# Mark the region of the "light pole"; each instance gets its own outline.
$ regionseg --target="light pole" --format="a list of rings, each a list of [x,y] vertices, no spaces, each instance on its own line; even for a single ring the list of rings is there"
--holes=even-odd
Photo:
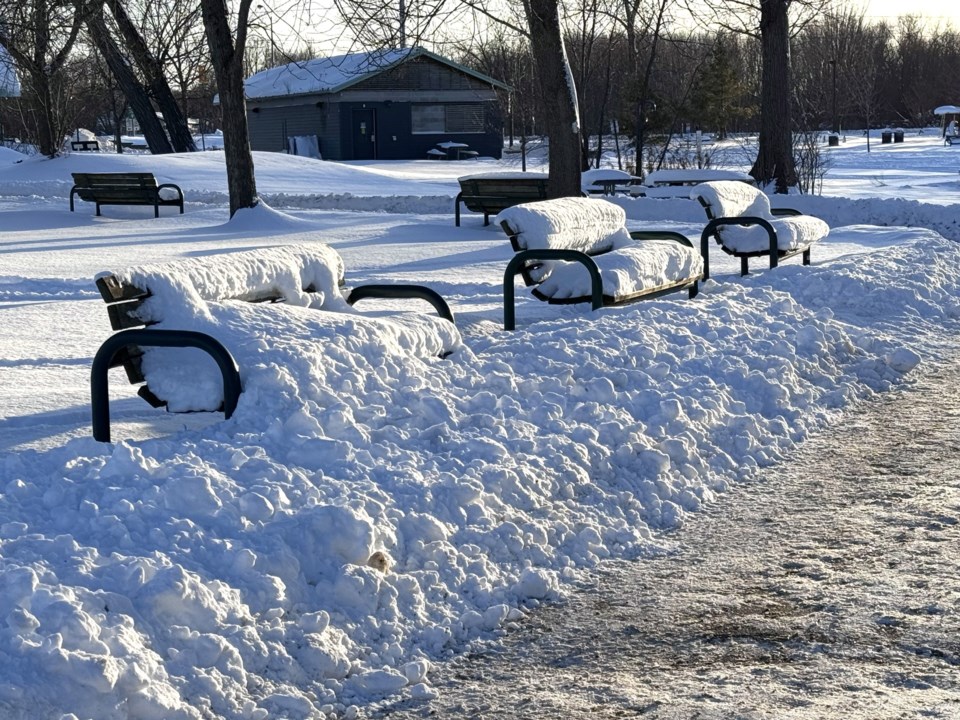
[[[837,88],[836,65],[836,60],[831,58],[830,63],[832,70],[832,130],[834,134],[839,134],[837,111]]]

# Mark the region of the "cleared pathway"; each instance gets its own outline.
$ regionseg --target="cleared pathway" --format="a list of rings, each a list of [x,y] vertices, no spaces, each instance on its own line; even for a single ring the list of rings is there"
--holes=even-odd
[[[759,481],[732,491],[676,534],[677,551],[662,557],[606,564],[595,574],[593,586],[575,594],[566,604],[537,611],[498,647],[460,659],[436,670],[432,679],[441,696],[433,701],[406,701],[383,706],[371,716],[398,718],[678,718],[813,719],[960,718],[960,362],[921,377],[915,386],[869,403],[834,430],[809,441],[791,462],[771,470]]]

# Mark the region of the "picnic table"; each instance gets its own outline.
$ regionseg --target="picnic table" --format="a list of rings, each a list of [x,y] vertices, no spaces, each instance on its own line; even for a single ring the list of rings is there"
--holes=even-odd
[[[480,154],[476,151],[469,150],[469,144],[453,141],[445,141],[436,144],[445,153],[448,159],[453,159],[460,160],[466,158],[474,158]]]
[[[706,168],[708,169],[670,169],[653,171],[647,175],[642,185],[631,186],[630,191],[631,195],[658,198],[688,198],[690,188],[705,182],[728,181],[739,181],[755,186],[757,181],[747,173],[738,171]]]
[[[640,178],[625,171],[609,168],[595,168],[583,172],[581,178],[581,187],[584,192],[590,194],[601,194],[605,196],[614,196],[621,190],[640,182]]]

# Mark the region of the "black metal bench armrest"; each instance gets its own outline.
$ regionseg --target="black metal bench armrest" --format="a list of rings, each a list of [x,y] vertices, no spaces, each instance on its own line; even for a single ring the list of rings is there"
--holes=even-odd
[[[398,284],[372,284],[360,286],[351,289],[346,299],[351,306],[363,299],[370,298],[393,299],[421,299],[430,303],[437,312],[440,317],[455,324],[454,316],[449,306],[440,294],[430,288],[420,285]]]
[[[224,399],[222,408],[226,419],[230,418],[237,406],[242,387],[239,371],[231,354],[218,340],[201,332],[181,330],[133,329],[115,333],[104,342],[95,355],[91,371],[91,404],[93,437],[100,442],[110,442],[109,394],[107,372],[114,362],[115,356],[126,348],[133,346],[144,347],[193,347],[204,351],[215,360],[222,374]]]
[[[777,217],[797,216],[801,216],[804,214],[798,210],[790,208],[771,208],[771,214]]]
[[[585,266],[591,277],[591,305],[594,310],[603,307],[602,282],[599,269],[595,261],[588,255],[580,251],[567,249],[536,249],[518,251],[507,265],[504,276],[504,330],[515,330],[515,298],[514,279],[516,275],[521,273],[526,264],[532,261],[560,260],[578,262]]]
[[[165,183],[157,185],[157,191],[159,196],[159,191],[166,188],[170,188],[175,189],[179,196],[179,201],[182,202],[184,198],[182,190],[178,185],[171,183]]]
[[[747,226],[760,226],[768,233],[769,242],[770,268],[777,267],[779,258],[778,243],[776,231],[770,222],[766,219],[754,216],[741,216],[739,217],[728,217],[716,218],[709,221],[701,234],[701,253],[704,267],[703,280],[709,279],[709,258],[708,251],[710,238],[717,236],[716,229],[722,226],[734,225]]]

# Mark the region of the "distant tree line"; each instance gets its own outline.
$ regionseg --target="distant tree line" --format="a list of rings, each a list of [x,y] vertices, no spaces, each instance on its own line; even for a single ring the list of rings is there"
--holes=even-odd
[[[722,138],[732,133],[756,133],[760,126],[761,88],[759,40],[729,31],[671,30],[656,37],[649,27],[634,40],[613,23],[596,23],[584,12],[566,30],[566,44],[577,85],[582,130],[582,154],[585,165],[598,158],[598,137],[604,134],[609,142],[613,127],[634,144],[646,135],[647,162],[657,162],[650,152],[667,153],[662,138],[699,130]],[[932,112],[939,105],[960,103],[960,31],[947,27],[924,29],[918,17],[902,17],[896,25],[868,22],[860,13],[822,14],[791,38],[792,90],[790,94],[794,130],[855,130],[890,126],[919,127],[939,122]],[[504,98],[507,134],[516,140],[541,134],[543,113],[524,40],[502,33],[494,33],[481,41],[458,47],[459,60],[507,83],[516,90]],[[645,60],[656,53],[649,74],[644,73]],[[651,137],[659,138],[656,147],[650,148]],[[631,46],[639,47],[640,62]]]
[[[697,4],[669,0],[418,0],[334,0],[343,26],[352,28],[360,49],[419,43],[511,85],[514,92],[503,94],[507,135],[513,143],[541,135],[551,136],[551,164],[563,170],[562,194],[577,190],[578,170],[597,163],[604,150],[614,149],[631,158],[637,172],[684,162],[709,163],[704,155],[671,155],[671,139],[697,129],[722,137],[732,133],[760,133],[760,149],[751,172],[783,191],[797,184],[791,143],[826,129],[929,125],[937,105],[960,103],[959,33],[949,27],[925,28],[918,17],[905,16],[895,24],[871,23],[832,0],[712,0]],[[301,15],[309,0],[282,0],[286,5],[245,0],[0,0],[0,41],[19,67],[23,97],[0,101],[1,132],[35,145],[50,157],[62,151],[62,139],[78,126],[119,138],[124,119],[133,114],[153,153],[194,150],[188,119],[199,120],[201,128],[223,128],[231,178],[231,211],[257,203],[240,79],[268,66],[315,56],[309,45],[296,39],[297,50],[285,49],[273,26],[275,19]]]

